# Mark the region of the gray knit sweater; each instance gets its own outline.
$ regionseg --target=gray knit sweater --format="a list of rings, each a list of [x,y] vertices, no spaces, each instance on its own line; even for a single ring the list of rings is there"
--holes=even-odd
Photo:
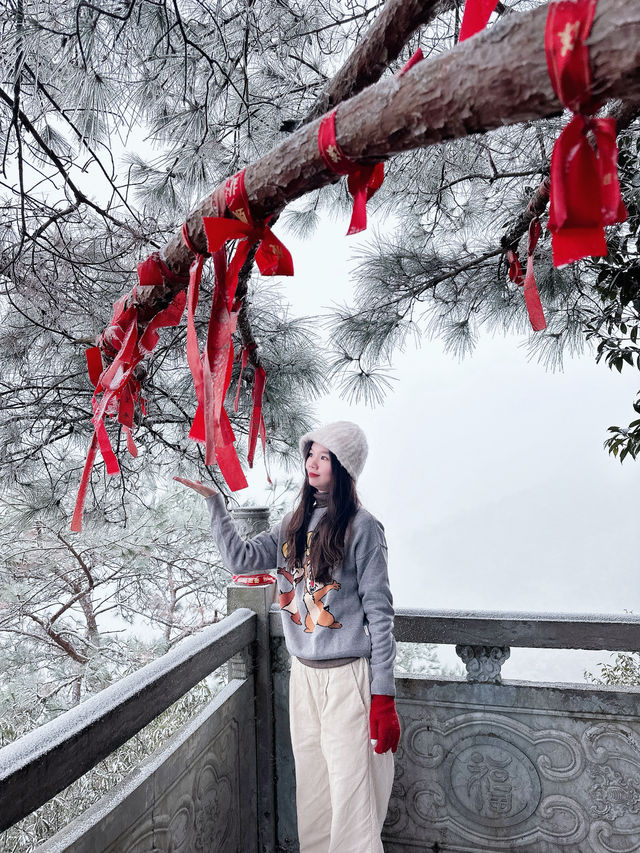
[[[212,532],[225,565],[236,574],[254,573],[276,569],[286,645],[291,655],[310,660],[329,660],[350,657],[370,658],[372,676],[371,693],[395,695],[393,668],[396,647],[393,632],[393,607],[387,572],[387,547],[382,524],[364,508],[358,508],[345,538],[345,553],[342,565],[334,570],[331,582],[323,584],[314,581],[306,559],[304,567],[290,573],[285,558],[287,531],[291,514],[286,515],[281,523],[247,541],[239,536],[220,493],[206,499],[211,515]],[[310,534],[326,510],[323,506],[314,510],[309,526]]]

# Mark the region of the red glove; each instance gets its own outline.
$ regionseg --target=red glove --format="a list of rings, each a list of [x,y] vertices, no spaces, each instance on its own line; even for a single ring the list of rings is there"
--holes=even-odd
[[[371,698],[370,721],[370,739],[378,739],[374,751],[379,754],[386,753],[390,748],[394,754],[398,747],[401,731],[393,696],[373,694]]]

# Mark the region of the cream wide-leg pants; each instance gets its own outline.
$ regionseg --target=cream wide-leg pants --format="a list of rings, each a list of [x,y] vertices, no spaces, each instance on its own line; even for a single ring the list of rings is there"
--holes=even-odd
[[[370,687],[368,659],[363,658],[342,666],[318,669],[306,666],[293,657],[290,684],[290,727],[296,774],[296,797],[300,853],[384,853],[380,834],[387,810],[394,777],[394,758],[391,751],[378,755],[371,744],[369,729]]]

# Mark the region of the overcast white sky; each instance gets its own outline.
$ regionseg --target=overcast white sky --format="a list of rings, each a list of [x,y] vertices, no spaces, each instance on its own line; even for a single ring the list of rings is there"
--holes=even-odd
[[[601,447],[609,424],[627,424],[634,416],[631,404],[638,389],[638,372],[614,373],[588,355],[566,360],[564,373],[547,373],[541,365],[527,361],[523,345],[527,337],[491,338],[483,337],[474,356],[460,363],[443,354],[441,343],[427,341],[399,356],[395,362],[397,381],[382,408],[353,407],[333,394],[318,402],[319,422],[348,418],[361,424],[369,437],[370,455],[358,487],[363,503],[383,522],[388,536],[391,584],[397,606],[481,610],[612,612],[637,611],[640,588],[640,530],[637,522],[640,463],[618,463]],[[285,286],[295,314],[315,314],[332,303],[349,297],[354,238],[345,237],[346,221],[324,223],[312,240],[302,242],[277,230],[293,253],[296,275]],[[606,658],[602,653],[533,653],[513,649],[504,677],[580,678],[584,668]],[[259,464],[251,476],[251,495],[259,499],[265,473]],[[453,650],[442,650],[442,660],[455,661]]]

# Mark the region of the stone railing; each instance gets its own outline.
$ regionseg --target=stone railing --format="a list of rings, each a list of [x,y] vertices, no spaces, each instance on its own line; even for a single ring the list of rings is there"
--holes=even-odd
[[[140,730],[203,679],[238,654],[245,658],[253,651],[253,666],[245,666],[246,676],[237,678],[237,665],[226,687],[191,721],[104,798],[39,848],[44,853],[92,853],[152,850],[186,853],[197,850],[258,850],[260,830],[265,833],[264,844],[273,844],[274,809],[263,795],[260,807],[267,819],[258,827],[255,783],[256,773],[256,683],[263,679],[257,647],[259,628],[256,612],[242,608],[219,623],[180,643],[170,652],[0,751],[0,830],[4,830],[58,794]],[[271,825],[271,839],[263,824]]]
[[[397,678],[397,702],[404,732],[396,758],[396,779],[383,836],[386,853],[405,851],[525,851],[529,853],[629,853],[640,850],[640,690],[501,680],[500,667],[515,647],[628,650],[640,648],[640,620],[635,617],[520,614],[494,614],[399,610],[396,620],[396,638],[407,643],[454,643],[467,668],[467,679]],[[43,853],[138,853],[145,850],[218,853],[296,851],[295,782],[288,732],[288,657],[284,645],[280,613],[271,604],[273,588],[229,587],[228,617],[219,624],[180,644],[170,653],[0,752],[0,822],[4,829],[52,797],[148,723],[205,676],[229,660],[230,684],[192,721],[107,796],[38,849]]]
[[[396,758],[396,777],[383,837],[386,853],[417,851],[525,851],[531,853],[627,853],[640,850],[640,688],[620,689],[579,684],[552,684],[502,680],[500,668],[515,647],[558,649],[633,651],[640,649],[640,618],[626,615],[524,614],[467,613],[399,609],[394,633],[400,642],[454,644],[467,669],[466,679],[396,678],[397,701],[403,732]],[[277,708],[276,729],[278,835],[281,850],[296,850],[293,773],[286,729],[286,660],[279,612],[271,610],[273,678]]]

